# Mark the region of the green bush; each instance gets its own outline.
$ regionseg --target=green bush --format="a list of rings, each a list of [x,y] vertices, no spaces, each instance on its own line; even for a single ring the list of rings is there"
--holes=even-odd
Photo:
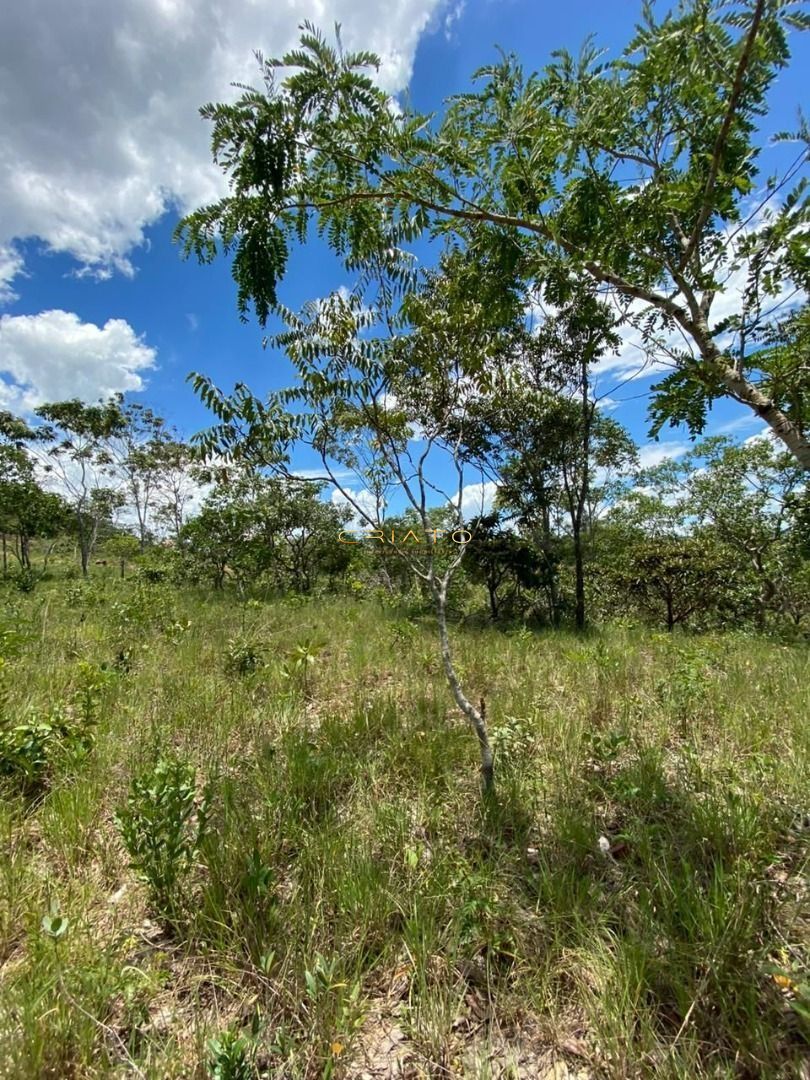
[[[55,705],[45,718],[32,713],[23,723],[0,727],[0,775],[15,778],[24,788],[36,788],[46,784],[55,764],[60,760],[75,760],[87,754],[94,744],[93,721],[68,706]]]
[[[249,1048],[248,1040],[232,1031],[226,1031],[217,1037],[210,1040],[208,1044],[208,1074],[211,1080],[249,1080],[254,1074],[248,1058]]]
[[[198,793],[194,766],[174,757],[160,757],[152,768],[132,781],[127,803],[114,817],[130,859],[130,865],[148,885],[153,905],[158,912],[171,917],[176,913],[182,888],[206,832],[210,802],[210,786]]]
[[[254,673],[264,665],[265,646],[253,638],[245,637],[228,638],[225,651],[224,668],[225,674],[232,677],[248,675]]]

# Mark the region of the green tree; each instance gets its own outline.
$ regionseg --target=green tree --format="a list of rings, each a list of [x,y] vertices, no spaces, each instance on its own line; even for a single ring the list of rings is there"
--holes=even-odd
[[[192,573],[202,570],[211,577],[215,588],[222,588],[229,571],[241,590],[263,575],[269,575],[277,588],[308,592],[320,574],[334,572],[340,558],[339,535],[351,514],[321,500],[322,487],[291,479],[267,477],[250,469],[232,465],[201,472],[201,479],[214,485],[204,502],[200,512],[181,528],[180,544]]]
[[[32,571],[31,542],[36,537],[52,539],[66,527],[66,508],[63,500],[57,495],[44,491],[36,479],[34,459],[27,449],[25,444],[37,442],[38,432],[21,419],[8,412],[0,412],[0,529],[3,535],[3,572],[7,571],[7,533],[14,536],[13,552],[23,571]],[[43,571],[46,566],[51,549],[47,548],[44,557]]]
[[[665,536],[636,540],[626,551],[616,575],[622,587],[650,614],[657,618],[663,617],[667,630],[671,632],[677,625],[684,625],[693,617],[709,612],[721,605],[731,592],[728,560],[723,558],[723,551],[709,541],[691,536]]]
[[[613,419],[596,411],[596,403],[586,398],[583,404],[555,394],[523,401],[508,426],[510,433],[520,437],[509,444],[514,447],[503,468],[499,504],[512,509],[523,526],[539,534],[546,550],[560,554],[560,533],[569,535],[573,555],[575,624],[579,630],[586,625],[586,566],[589,550],[593,543],[604,482],[610,472],[629,470],[635,461],[635,447],[623,427]],[[560,522],[562,529],[554,530],[555,522]]]
[[[43,405],[36,410],[36,415],[46,422],[39,433],[40,439],[48,441],[48,446],[39,456],[45,470],[55,476],[72,511],[80,553],[82,572],[87,577],[90,558],[102,527],[109,522],[123,501],[120,491],[120,478],[116,476],[115,463],[110,447],[112,441],[122,436],[126,422],[117,398],[89,406],[77,399]]]
[[[332,483],[359,520],[385,537],[383,516],[388,492],[399,491],[427,537],[432,532],[434,508],[428,502],[444,502],[452,532],[464,528],[462,506],[465,478],[471,468],[479,468],[465,428],[469,387],[464,374],[470,354],[480,359],[492,354],[493,343],[477,318],[447,318],[442,278],[429,274],[417,298],[413,296],[401,323],[392,315],[393,277],[383,266],[376,306],[360,295],[338,292],[306,305],[301,313],[282,310],[286,328],[273,342],[284,349],[296,372],[297,384],[260,401],[241,383],[227,396],[202,375],[194,376],[194,386],[219,422],[199,439],[202,449],[209,455],[258,463],[288,477],[293,448],[304,445],[322,461],[322,480]],[[454,700],[470,724],[478,741],[484,791],[492,790],[494,772],[484,708],[475,706],[464,691],[453,658],[447,613],[449,587],[468,545],[426,542],[413,549],[390,543],[392,556],[404,560],[414,578],[425,586],[434,605],[443,667]],[[452,480],[449,488],[438,485],[428,472],[429,462],[442,459]]]
[[[558,310],[545,318],[511,365],[504,365],[505,377],[496,379],[496,392],[482,401],[485,422],[502,457],[500,503],[515,510],[521,523],[539,532],[541,551],[552,551],[551,522],[561,512],[571,536],[574,566],[575,623],[582,630],[586,622],[586,550],[593,530],[601,491],[609,474],[629,470],[635,463],[635,446],[620,424],[600,412],[592,390],[592,366],[607,352],[619,346],[615,317],[587,282],[559,281],[552,293]],[[553,622],[557,618],[555,595]]]
[[[263,324],[278,302],[277,287],[286,270],[291,246],[307,239],[309,221],[351,268],[365,267],[425,231],[459,241],[481,264],[496,264],[504,282],[527,290],[563,273],[585,274],[615,296],[651,351],[665,350],[675,369],[659,385],[651,408],[654,427],[685,421],[699,433],[712,400],[725,395],[745,404],[767,423],[805,469],[810,469],[810,443],[777,379],[759,370],[761,350],[753,346],[787,285],[806,289],[810,272],[807,245],[808,200],[797,176],[808,160],[806,127],[799,132],[800,150],[784,176],[766,179],[758,196],[758,118],[766,111],[769,89],[789,59],[788,30],[810,27],[800,0],[685,0],[658,19],[651,3],[643,3],[641,22],[621,58],[604,63],[592,42],[575,58],[561,51],[544,71],[526,75],[513,55],[476,73],[478,89],[454,97],[439,120],[397,109],[370,76],[377,57],[330,46],[314,27],[304,23],[300,49],[263,62],[264,90],[249,89],[234,103],[206,105],[200,112],[213,123],[213,157],[229,178],[229,195],[187,216],[177,228],[185,250],[209,262],[221,248],[232,253],[241,316],[252,306]],[[732,274],[746,277],[741,299],[728,317],[717,316],[718,303]]]
[[[763,629],[770,615],[784,613],[789,606],[794,621],[802,621],[795,608],[798,595],[793,585],[796,575],[801,576],[803,562],[795,513],[800,508],[804,487],[804,473],[791,455],[779,451],[771,439],[761,438],[737,446],[727,438],[716,437],[698,444],[690,454],[671,467],[670,500],[680,507],[694,535],[722,545],[736,556],[741,575],[750,577],[755,600],[757,624]]]
[[[156,472],[155,483],[156,493],[155,520],[162,526],[168,529],[172,538],[177,542],[186,519],[189,506],[199,488],[192,448],[175,435],[153,446],[152,452],[156,460]]]
[[[121,421],[114,435],[108,442],[108,451],[125,490],[128,504],[135,514],[140,551],[144,552],[149,538],[152,513],[168,468],[173,461],[172,445],[174,440],[163,418],[155,414],[151,408],[140,403],[124,403],[122,394],[113,397],[120,411]]]
[[[465,565],[472,578],[483,583],[487,590],[491,620],[497,621],[501,614],[503,604],[515,600],[520,590],[534,590],[542,581],[538,570],[536,553],[531,545],[513,531],[504,527],[497,512],[473,520],[470,525],[473,538]],[[510,590],[504,598],[503,591],[505,587]]]

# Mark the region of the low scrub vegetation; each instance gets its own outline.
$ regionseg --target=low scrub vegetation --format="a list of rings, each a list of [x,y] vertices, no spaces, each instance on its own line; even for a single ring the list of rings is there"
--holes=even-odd
[[[436,663],[433,627],[420,606],[336,596],[288,603],[175,590],[170,619],[137,617],[111,633],[115,612],[143,610],[144,585],[99,577],[107,608],[67,600],[62,582],[44,583],[32,594],[7,593],[19,633],[7,637],[3,669],[0,1027],[4,1076],[290,1077],[425,1076],[798,1076],[810,1042],[806,882],[810,681],[806,648],[742,634],[690,636],[615,628],[582,636],[562,631],[454,626],[465,683],[491,702],[489,721],[498,777],[497,798],[482,801],[475,779],[476,750]]]

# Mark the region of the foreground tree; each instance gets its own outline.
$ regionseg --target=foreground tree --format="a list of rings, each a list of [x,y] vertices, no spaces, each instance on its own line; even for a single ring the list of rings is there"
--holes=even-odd
[[[468,391],[464,370],[469,353],[492,357],[493,344],[486,330],[474,321],[456,326],[447,321],[440,279],[429,275],[420,305],[410,304],[410,322],[396,331],[390,309],[390,276],[384,272],[380,306],[372,308],[357,295],[334,294],[305,306],[303,313],[283,312],[288,329],[275,339],[294,365],[299,381],[293,388],[273,394],[263,403],[242,386],[226,396],[203,376],[194,376],[195,387],[220,422],[201,437],[203,450],[220,458],[248,459],[294,481],[289,460],[294,446],[306,446],[321,459],[323,472],[316,481],[331,483],[354,513],[357,522],[366,524],[429,592],[436,616],[442,664],[453,698],[477,737],[483,791],[493,791],[494,765],[483,702],[477,707],[464,690],[453,657],[447,613],[449,587],[463,559],[469,537],[462,511],[465,478],[476,464],[464,447]],[[420,526],[421,535],[390,541],[384,517],[387,496],[397,490]],[[435,531],[435,508],[428,504],[438,498],[443,503],[448,523],[441,537]],[[452,479],[452,486],[440,484],[428,466],[439,458]]]
[[[233,104],[206,105],[201,114],[213,122],[213,156],[229,177],[230,195],[185,217],[177,229],[186,250],[209,262],[221,247],[232,252],[241,315],[253,305],[262,324],[277,304],[277,284],[285,272],[291,244],[305,240],[309,221],[354,268],[425,231],[456,237],[477,259],[499,266],[505,282],[534,287],[560,272],[588,275],[637,326],[649,351],[668,357],[674,370],[659,384],[652,408],[654,427],[686,421],[694,433],[703,429],[708,405],[723,394],[743,403],[767,423],[805,470],[810,469],[810,443],[786,388],[768,369],[769,357],[756,343],[789,291],[807,289],[810,276],[807,242],[810,211],[798,173],[807,163],[808,131],[801,129],[797,157],[780,177],[768,179],[757,197],[757,120],[767,109],[767,92],[789,58],[787,31],[810,26],[799,0],[685,0],[659,20],[645,2],[641,22],[622,57],[604,65],[590,44],[577,59],[560,52],[543,72],[526,76],[514,56],[477,72],[481,89],[455,97],[440,121],[396,109],[366,71],[379,63],[374,54],[333,48],[307,23],[298,50],[263,64],[264,90],[248,90]],[[716,315],[720,296],[732,314]],[[743,275],[738,299],[729,292]]]

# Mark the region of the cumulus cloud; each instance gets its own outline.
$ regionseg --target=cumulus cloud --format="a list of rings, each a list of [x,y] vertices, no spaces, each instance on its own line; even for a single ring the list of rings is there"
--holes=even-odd
[[[744,445],[752,445],[764,441],[776,442],[776,435],[770,427],[766,426],[756,433],[750,436],[744,440]]]
[[[44,402],[63,400],[76,397],[90,401],[119,392],[140,391],[144,384],[142,373],[154,367],[156,354],[124,319],[109,319],[103,327],[81,321],[76,314],[60,310],[50,310],[34,315],[0,316],[0,405],[20,411],[30,411]]]
[[[492,510],[498,486],[493,480],[484,482],[465,485],[462,490],[461,505],[462,518],[467,521],[480,515],[487,514]]]
[[[9,303],[16,299],[17,295],[10,284],[16,276],[22,272],[23,266],[23,259],[19,252],[11,246],[0,246],[0,306]]]
[[[358,510],[362,510],[373,522],[382,517],[383,507],[378,507],[374,494],[368,489],[354,490],[350,488],[344,488],[345,492],[337,489],[333,489],[330,496],[330,502],[342,510],[347,507],[352,511],[353,515],[350,525],[357,528],[368,527],[369,523]]]
[[[183,211],[224,193],[222,174],[210,163],[210,126],[199,117],[197,108],[206,102],[236,97],[233,81],[260,83],[254,49],[276,56],[296,43],[302,18],[313,18],[328,32],[340,20],[346,48],[370,47],[382,57],[379,83],[392,94],[407,85],[418,40],[443,5],[443,0],[396,0],[384,6],[370,0],[320,0],[314,6],[301,0],[259,4],[254,0],[105,0],[34,0],[26,4],[4,4],[0,18],[0,182],[0,289],[22,265],[2,255],[15,238],[39,237],[50,250],[71,254],[88,271],[105,276],[116,270],[132,274],[131,252],[144,241],[144,230],[173,205]]]
[[[692,450],[692,445],[684,442],[672,441],[668,442],[650,442],[639,449],[638,456],[640,468],[644,469],[653,467],[666,460],[680,457]]]

